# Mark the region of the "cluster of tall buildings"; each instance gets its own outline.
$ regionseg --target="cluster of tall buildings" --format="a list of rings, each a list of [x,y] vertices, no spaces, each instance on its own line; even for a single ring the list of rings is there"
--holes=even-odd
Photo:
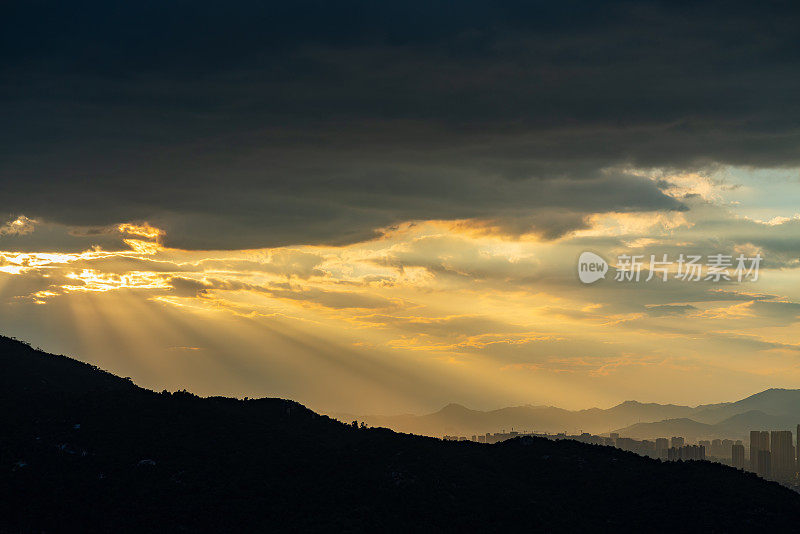
[[[670,461],[685,460],[706,460],[712,448],[712,443],[700,441],[697,445],[687,444],[685,438],[681,436],[674,436],[670,438],[658,438],[654,440],[637,440],[629,438],[620,437],[618,433],[611,433],[609,440],[601,444],[609,445],[642,455]],[[735,443],[731,440],[714,440],[714,449],[719,451],[730,450]]]
[[[800,459],[797,454],[798,448],[794,446],[792,432],[787,430],[771,431],[759,431],[755,430],[750,433],[749,468],[760,476],[781,481],[793,479],[800,466]],[[800,424],[797,429],[800,437]]]
[[[750,431],[749,448],[740,440],[722,439],[700,440],[695,444],[688,444],[684,437],[658,438],[654,440],[638,440],[621,436],[617,433],[612,433],[607,437],[584,433],[578,435],[518,432],[512,430],[511,432],[489,433],[480,435],[464,436],[443,436],[446,440],[469,441],[484,443],[494,443],[524,435],[529,435],[553,439],[570,439],[592,444],[612,446],[642,455],[669,461],[686,460],[711,460],[727,464],[737,468],[754,472],[762,477],[794,485],[800,471],[800,442],[794,442],[791,430]],[[800,440],[800,425],[797,425],[797,436]]]

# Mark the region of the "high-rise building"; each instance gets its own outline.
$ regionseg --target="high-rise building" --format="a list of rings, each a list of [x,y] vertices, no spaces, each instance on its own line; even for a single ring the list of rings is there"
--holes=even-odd
[[[771,478],[772,474],[771,457],[771,452],[768,450],[760,450],[760,448],[757,452],[756,467],[756,473],[760,476],[764,478]]]
[[[761,450],[770,450],[770,433],[767,431],[761,431],[760,434],[760,446]]]
[[[796,428],[796,432],[795,436],[797,441],[796,442],[796,447],[795,452],[796,450],[797,464],[798,469],[800,472],[800,424],[798,424]]]
[[[768,431],[762,431],[754,430],[750,432],[750,470],[754,472],[758,472],[758,455],[759,451],[770,451],[770,445],[769,441],[770,435]]]
[[[685,445],[685,441],[683,437],[672,436],[671,441],[671,446],[675,448],[677,448],[681,447]]]
[[[780,480],[789,478],[794,474],[796,465],[793,441],[793,437],[791,431],[772,431],[770,435],[771,449],[771,476],[776,479]]]
[[[702,440],[698,441],[698,446],[704,447],[706,456],[710,456],[711,454],[711,441],[707,440]]]
[[[732,461],[732,466],[741,469],[745,469],[745,449],[742,443],[732,445],[731,449]]]
[[[717,458],[722,458],[724,454],[723,452],[722,439],[714,439],[711,443],[711,455]]]
[[[655,448],[656,456],[663,459],[667,459],[667,451],[669,448],[669,440],[666,438],[657,438],[655,441]]]

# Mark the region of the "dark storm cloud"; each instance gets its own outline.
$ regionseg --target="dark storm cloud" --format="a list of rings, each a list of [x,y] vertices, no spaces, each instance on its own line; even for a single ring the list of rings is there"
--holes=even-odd
[[[120,5],[103,2],[16,2],[4,5],[0,25],[0,115],[0,212],[80,226],[103,226],[127,220],[146,220],[167,229],[167,244],[193,248],[237,248],[298,243],[347,243],[371,236],[375,228],[411,219],[482,218],[516,233],[532,230],[550,239],[582,226],[585,213],[686,208],[650,182],[618,170],[627,166],[689,168],[720,164],[778,166],[798,164],[799,18],[794,4],[677,3],[365,2],[274,3],[140,2]],[[532,216],[545,208],[560,214],[553,217]]]

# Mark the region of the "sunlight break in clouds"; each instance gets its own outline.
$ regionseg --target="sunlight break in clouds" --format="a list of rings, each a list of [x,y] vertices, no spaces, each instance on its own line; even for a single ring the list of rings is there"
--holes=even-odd
[[[36,221],[35,221],[24,216],[21,216],[0,226],[0,236],[13,235],[20,235],[20,236],[29,234],[34,231]]]
[[[769,232],[796,224],[796,220],[777,220],[772,226],[748,222],[714,192],[715,183],[693,174],[680,179],[660,176],[674,194],[678,182],[693,208],[681,211],[593,213],[585,218],[585,227],[553,240],[530,234],[506,233],[505,224],[466,219],[409,222],[380,230],[375,238],[348,245],[297,246],[225,251],[184,250],[163,245],[170,235],[154,225],[125,223],[90,231],[62,232],[66,239],[92,238],[118,247],[93,246],[82,252],[0,252],[0,288],[6,325],[31,313],[63,325],[96,324],[125,341],[136,358],[110,358],[94,327],[67,344],[88,358],[155,388],[187,386],[204,393],[247,393],[256,396],[278,391],[325,409],[354,410],[368,397],[374,412],[432,408],[458,398],[484,407],[536,401],[578,407],[633,398],[672,401],[677,389],[699,402],[753,390],[779,377],[759,369],[757,361],[769,354],[782,355],[780,381],[800,379],[800,361],[791,332],[800,317],[799,295],[781,278],[795,242],[790,231],[782,243]],[[609,257],[625,252],[739,251],[766,256],[759,283],[716,286],[705,284],[625,285],[606,280],[588,289],[574,275],[576,257],[587,247]],[[320,387],[333,378],[351,386],[344,391]],[[711,387],[704,378],[710,373],[727,375],[727,380]],[[736,329],[740,342],[721,333]],[[24,237],[34,239],[39,230],[34,226]],[[269,372],[273,380],[252,380]],[[653,339],[669,339],[669,345],[653,343]]]

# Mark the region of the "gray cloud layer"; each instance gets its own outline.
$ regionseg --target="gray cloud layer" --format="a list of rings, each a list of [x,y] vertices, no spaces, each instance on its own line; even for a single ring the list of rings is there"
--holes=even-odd
[[[113,8],[104,2],[17,2],[0,21],[0,111],[5,126],[0,133],[0,213],[86,227],[143,219],[167,229],[168,244],[191,248],[238,248],[299,243],[342,243],[367,238],[379,227],[411,219],[477,217],[496,221],[512,233],[532,230],[552,238],[582,226],[585,213],[686,208],[652,182],[615,170],[626,166],[692,168],[721,164],[784,166],[800,164],[798,7],[790,3],[743,5],[732,3],[525,3],[389,4],[358,2],[241,3],[221,9],[211,3],[144,2]]]

